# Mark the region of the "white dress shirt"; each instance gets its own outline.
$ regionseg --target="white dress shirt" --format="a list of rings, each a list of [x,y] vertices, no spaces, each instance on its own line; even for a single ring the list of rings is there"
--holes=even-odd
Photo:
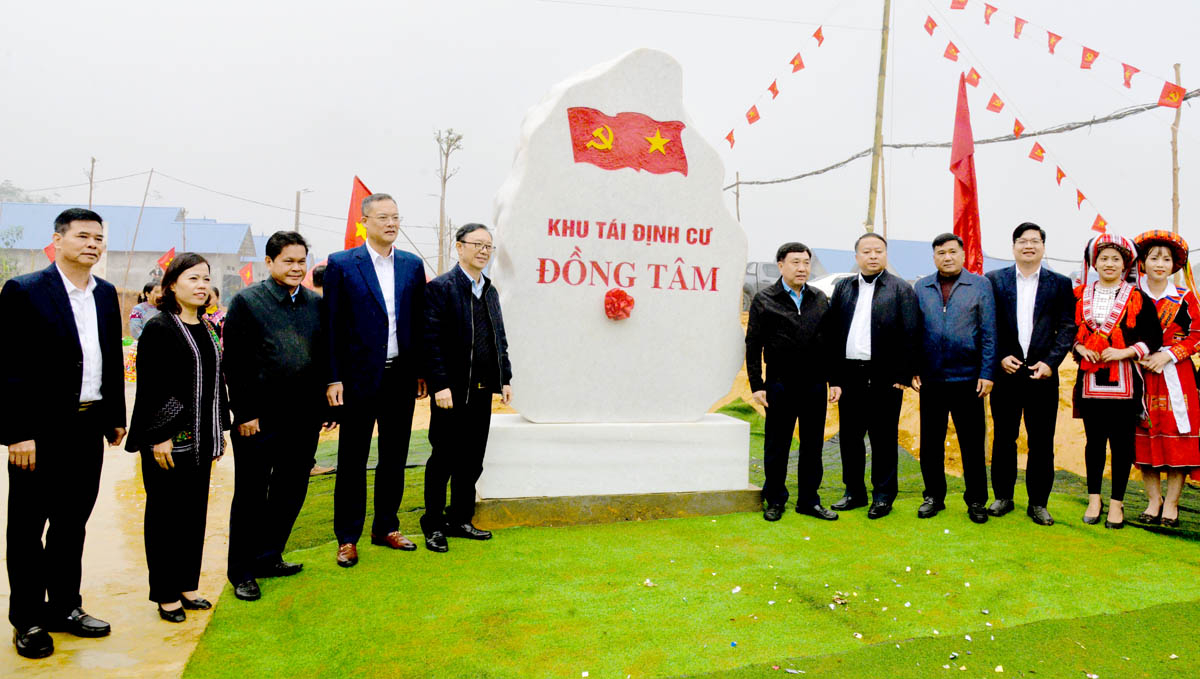
[[[387,256],[381,255],[368,245],[368,249],[372,257],[374,268],[382,293],[388,319],[388,334],[386,358],[390,360],[398,356],[399,352],[397,333],[396,304],[395,295],[395,262],[394,249],[390,248]]]
[[[846,358],[854,360],[871,360],[871,322],[873,295],[878,276],[868,284],[861,274],[857,277],[858,291],[858,297],[848,334],[846,346]]]
[[[1016,318],[1018,334],[1018,340],[1024,356],[1028,356],[1034,322],[1035,303],[1041,271],[1040,267],[1028,276],[1024,276],[1019,269],[1015,269],[1016,299]]]
[[[80,290],[59,270],[71,306],[82,354],[83,368],[79,399],[81,403],[101,400],[102,374],[102,354],[98,326],[98,318],[94,295],[94,291],[97,285],[95,277],[90,275],[86,287]]]

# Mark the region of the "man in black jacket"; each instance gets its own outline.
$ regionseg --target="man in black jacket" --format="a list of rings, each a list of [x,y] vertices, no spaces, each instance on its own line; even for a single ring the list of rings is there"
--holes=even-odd
[[[796,511],[826,520],[836,520],[838,515],[822,506],[817,492],[823,475],[822,463],[826,402],[836,403],[841,391],[838,386],[826,391],[826,368],[829,362],[823,323],[830,304],[822,291],[806,285],[811,265],[812,250],[800,243],[788,242],[777,250],[777,262],[782,276],[775,284],[757,293],[750,306],[746,339],[746,366],[753,398],[766,409],[764,432],[764,469],[766,477],[762,493],[766,508],[763,516],[766,521],[779,521],[788,499],[786,477],[793,430],[799,420],[798,482]],[[767,380],[762,378],[762,361],[765,355],[767,365]]]
[[[830,345],[839,360],[829,383],[843,388],[839,406],[840,446],[846,495],[831,508],[840,511],[866,506],[864,435],[869,435],[871,444],[873,500],[867,518],[876,519],[889,514],[897,492],[898,425],[904,390],[916,373],[916,360],[920,346],[921,314],[915,292],[909,284],[887,271],[887,244],[883,236],[866,232],[855,242],[855,257],[860,273],[837,282],[830,304]]]
[[[1028,443],[1026,482],[1029,501],[1026,514],[1038,525],[1053,525],[1053,519],[1046,508],[1054,477],[1054,440],[1059,398],[1058,367],[1072,348],[1076,331],[1074,319],[1075,299],[1069,279],[1042,266],[1045,247],[1045,231],[1038,225],[1026,222],[1017,226],[1013,233],[1013,251],[1016,265],[987,273],[995,294],[998,343],[997,354],[1001,359],[991,399],[993,421],[992,482],[995,499],[987,511],[996,518],[1012,511],[1017,464],[1017,441],[1023,413]]]
[[[425,474],[425,512],[420,521],[429,551],[447,552],[447,536],[487,541],[492,534],[471,524],[475,508],[475,485],[480,475],[490,426],[492,393],[500,393],[505,404],[511,400],[511,371],[498,293],[483,273],[493,249],[491,233],[482,224],[470,223],[460,228],[455,235],[459,265],[431,281],[426,287],[424,335],[428,359],[428,388],[433,397],[429,433],[432,450]],[[446,510],[446,482],[451,486],[451,506]]]
[[[8,446],[9,496],[8,500],[7,563],[11,588],[9,618],[14,627],[14,646],[26,658],[44,658],[54,652],[50,631],[67,632],[84,638],[109,635],[110,625],[87,614],[81,607],[81,565],[86,525],[98,494],[105,441],[118,446],[126,434],[121,313],[115,287],[90,273],[105,248],[102,218],[91,210],[71,208],[57,216],[54,227],[55,262],[44,270],[10,279],[0,292],[0,317],[20,323],[21,329],[0,333],[0,377],[3,381],[4,404],[0,409],[0,442]]]
[[[284,562],[281,557],[296,518],[304,502],[321,424],[329,419],[321,350],[320,296],[301,285],[307,270],[308,244],[298,232],[279,231],[267,239],[265,262],[271,277],[240,292],[230,303],[223,328],[224,364],[235,430],[232,437],[236,475],[231,511],[227,575],[237,598],[253,602],[262,596],[256,578],[287,576],[300,572],[302,565]]]

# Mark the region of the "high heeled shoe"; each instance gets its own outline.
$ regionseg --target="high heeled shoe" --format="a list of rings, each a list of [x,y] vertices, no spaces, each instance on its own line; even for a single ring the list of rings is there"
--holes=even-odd
[[[1159,525],[1162,521],[1164,503],[1160,503],[1160,508],[1157,515],[1152,515],[1147,512],[1143,512],[1137,517],[1136,521],[1140,523],[1151,525]]]
[[[1086,514],[1086,509],[1082,519],[1083,523],[1090,525],[1095,525],[1099,523],[1104,512],[1103,504],[1101,505],[1100,512],[1094,516],[1090,516]]]
[[[174,623],[183,623],[186,619],[186,614],[183,607],[172,610],[165,610],[160,603],[158,606],[158,613],[163,620]]]

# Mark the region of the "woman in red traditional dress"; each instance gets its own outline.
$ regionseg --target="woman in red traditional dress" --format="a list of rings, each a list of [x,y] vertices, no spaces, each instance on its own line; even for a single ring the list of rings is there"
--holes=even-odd
[[[1074,394],[1075,414],[1083,419],[1086,439],[1085,460],[1089,502],[1083,521],[1088,524],[1099,524],[1102,507],[1101,494],[1107,447],[1111,449],[1112,491],[1105,527],[1117,529],[1124,526],[1123,500],[1135,454],[1135,432],[1142,413],[1142,382],[1139,361],[1159,349],[1163,339],[1153,301],[1127,279],[1136,262],[1137,252],[1134,243],[1125,237],[1106,233],[1091,240],[1085,251],[1083,282],[1075,291],[1077,299],[1075,319],[1078,327],[1074,349],[1079,368]],[[1088,265],[1097,273],[1097,280],[1088,283]]]
[[[1145,382],[1145,417],[1137,429],[1135,462],[1141,471],[1148,499],[1147,510],[1137,518],[1140,522],[1178,527],[1179,500],[1186,473],[1200,480],[1200,405],[1193,363],[1190,358],[1200,344],[1200,305],[1194,293],[1195,286],[1187,263],[1189,248],[1183,237],[1168,231],[1152,230],[1138,236],[1135,241],[1144,275],[1140,281],[1140,288],[1154,301],[1163,336],[1162,349],[1141,360]],[[1170,276],[1185,269],[1187,288],[1171,284]],[[1165,502],[1161,492],[1161,475],[1167,473],[1167,492]]]

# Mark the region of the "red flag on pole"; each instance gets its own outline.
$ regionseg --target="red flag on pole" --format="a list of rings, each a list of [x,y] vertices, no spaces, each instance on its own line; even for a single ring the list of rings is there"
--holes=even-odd
[[[1186,92],[1184,88],[1169,82],[1164,82],[1163,88],[1160,94],[1159,105],[1174,108],[1180,108],[1181,103]]]
[[[157,264],[161,270],[165,273],[166,270],[175,257],[176,254],[174,246],[170,250],[165,253],[157,260]]]
[[[966,254],[965,267],[968,271],[978,274],[983,274],[983,261],[976,175],[975,171],[973,138],[967,101],[965,76],[960,73],[960,82],[950,164],[949,168],[954,176],[954,220],[953,233],[963,239]]]
[[[239,275],[244,285],[249,287],[253,282],[253,274],[252,263],[246,263],[239,271]]]
[[[44,254],[45,254],[49,261],[49,262],[54,263],[56,258],[56,250],[53,241],[43,249]]]
[[[351,249],[366,243],[366,233],[365,228],[361,221],[362,217],[362,201],[372,193],[356,175],[352,184],[352,191],[344,240],[344,249]]]

